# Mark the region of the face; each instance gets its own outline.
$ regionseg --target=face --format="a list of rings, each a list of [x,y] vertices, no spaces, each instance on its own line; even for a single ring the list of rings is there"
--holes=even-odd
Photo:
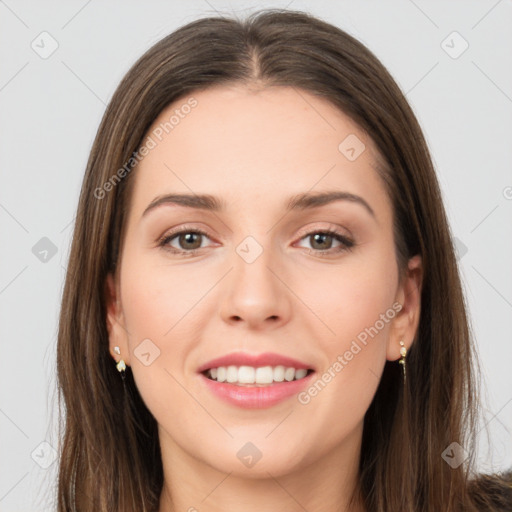
[[[183,108],[189,98],[177,101],[163,111],[149,131],[148,151],[130,178],[135,180],[117,276],[109,276],[108,321],[112,357],[130,364],[140,394],[158,423],[162,451],[170,461],[189,459],[221,471],[250,476],[281,475],[341,454],[358,452],[364,416],[376,391],[386,361],[399,359],[400,339],[409,347],[418,323],[417,259],[411,260],[408,277],[399,283],[393,235],[392,205],[375,167],[377,156],[372,140],[332,104],[307,92],[285,87],[253,91],[243,87],[221,86],[194,93],[194,108]],[[161,130],[178,108],[180,114],[171,129]],[[114,354],[113,346],[120,346],[121,356]]]

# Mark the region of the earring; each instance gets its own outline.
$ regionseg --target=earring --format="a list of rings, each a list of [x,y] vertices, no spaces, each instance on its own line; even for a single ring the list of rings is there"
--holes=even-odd
[[[401,364],[403,368],[404,381],[405,383],[406,377],[406,358],[407,350],[403,341],[403,340],[399,342],[401,347],[400,350],[401,359],[399,360],[399,364]]]
[[[117,362],[116,366],[117,370],[121,373],[121,377],[124,381],[125,375],[126,365],[123,359],[121,359]],[[119,355],[121,354],[120,349],[117,345],[115,348],[114,346],[114,352]]]

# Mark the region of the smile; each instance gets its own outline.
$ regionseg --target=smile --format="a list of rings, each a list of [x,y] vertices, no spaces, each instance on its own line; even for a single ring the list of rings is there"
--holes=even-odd
[[[293,367],[286,367],[282,365],[257,367],[247,366],[239,366],[231,365],[229,366],[220,366],[215,368],[211,368],[202,373],[208,378],[219,383],[224,382],[239,386],[250,386],[255,387],[272,385],[273,383],[290,382],[302,379],[314,370],[302,369],[304,368],[297,369]]]
[[[259,366],[251,366],[247,364],[230,364],[225,366],[217,365],[207,368],[203,368],[199,375],[208,392],[223,402],[244,409],[263,409],[272,407],[293,397],[309,386],[316,371],[309,368],[299,368],[282,364]],[[297,362],[297,366],[305,366],[301,364]]]

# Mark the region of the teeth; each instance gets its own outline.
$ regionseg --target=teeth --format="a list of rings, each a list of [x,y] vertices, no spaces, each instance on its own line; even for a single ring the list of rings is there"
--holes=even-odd
[[[303,378],[307,375],[307,370],[305,369],[300,369],[295,372],[295,379],[298,379],[296,380]]]
[[[226,381],[226,368],[224,367],[221,367],[217,368],[217,380],[218,382],[222,382]],[[212,375],[211,372],[210,375]]]
[[[208,376],[213,380],[235,384],[244,385],[253,384],[268,385],[274,382],[278,382],[298,380],[304,378],[307,374],[309,370],[303,369],[297,369],[290,367],[286,367],[279,365],[274,367],[270,366],[260,367],[256,368],[248,366],[242,366],[238,367],[232,365],[227,367],[211,368],[208,372]]]
[[[256,372],[257,373],[253,367],[245,366],[241,366],[238,370],[238,382],[247,384],[251,384],[255,383],[256,376]]]
[[[228,383],[232,383],[237,382],[238,378],[238,368],[235,366],[228,366],[227,369],[226,376],[226,380]]]
[[[256,369],[256,377],[255,382],[258,384],[271,384],[273,381],[273,371],[272,367],[268,366],[264,367],[260,367]]]
[[[284,373],[284,379],[287,381],[291,381],[294,379],[295,375],[295,369],[293,368],[286,368],[285,372]]]
[[[284,381],[285,373],[285,367],[283,366],[276,366],[274,369],[273,376],[273,380],[277,382],[282,382]]]

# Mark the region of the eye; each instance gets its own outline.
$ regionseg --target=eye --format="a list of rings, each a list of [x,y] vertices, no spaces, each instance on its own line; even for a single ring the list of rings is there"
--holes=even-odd
[[[309,251],[310,253],[322,256],[326,256],[349,250],[355,245],[354,241],[335,230],[329,229],[313,231],[300,239],[303,240],[309,240],[312,246],[312,250]],[[340,246],[332,248],[333,242],[337,242]]]
[[[185,226],[180,230],[165,234],[158,243],[160,247],[174,254],[179,254],[185,256],[192,256],[205,247],[203,244],[204,238],[209,238],[208,233],[196,228],[188,228]],[[309,240],[312,246],[308,253],[321,256],[328,256],[349,250],[355,245],[354,241],[341,233],[333,229],[322,229],[324,230],[311,231],[304,236],[299,240]],[[339,244],[333,247],[333,243]]]
[[[203,231],[196,228],[190,229],[185,228],[179,231],[167,234],[159,241],[158,245],[166,250],[168,250],[173,253],[189,256],[193,255],[202,248],[202,238],[204,237],[208,238],[208,234]],[[174,246],[178,243],[178,247]]]

